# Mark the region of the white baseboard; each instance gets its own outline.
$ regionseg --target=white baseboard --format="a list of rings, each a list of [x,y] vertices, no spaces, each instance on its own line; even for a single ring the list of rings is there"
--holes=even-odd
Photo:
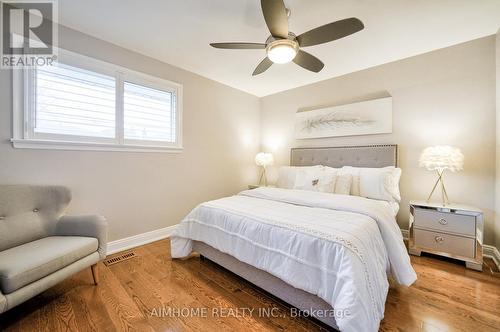
[[[483,245],[483,256],[491,258],[494,262],[499,270],[500,270],[500,254],[499,250],[495,247],[490,245]]]
[[[174,225],[144,233],[121,239],[109,242],[107,246],[107,254],[110,255],[122,251],[146,244],[166,238],[170,236],[177,225]]]
[[[499,270],[500,270],[500,254],[499,250],[495,247],[490,245],[483,245],[483,256],[486,257],[491,258],[494,262]],[[407,240],[409,235],[409,231],[404,229],[400,229],[404,239]]]

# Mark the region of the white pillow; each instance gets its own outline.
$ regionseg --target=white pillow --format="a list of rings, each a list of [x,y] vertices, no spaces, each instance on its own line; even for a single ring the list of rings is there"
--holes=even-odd
[[[399,211],[399,209],[400,207],[398,202],[387,202],[389,205],[390,210],[392,211],[394,216],[396,217]]]
[[[322,168],[326,170],[331,172],[335,172],[335,174],[338,174],[339,171],[340,173],[341,169],[342,168],[335,168],[327,166],[322,166]]]
[[[401,199],[399,189],[399,181],[401,174],[401,168],[391,167],[379,168],[381,169],[373,168],[366,168],[361,170],[360,175],[360,192],[364,197],[383,200],[391,202],[392,201],[400,201]]]
[[[319,169],[315,168],[310,168],[302,169],[298,170],[294,187],[294,189],[306,190],[323,192],[328,193],[333,193],[335,186],[337,170],[327,167],[323,167]]]
[[[352,182],[352,176],[353,175],[345,173],[347,174],[338,174],[336,177],[335,188],[334,193],[337,194],[346,195],[350,195],[350,193]]]
[[[353,182],[351,188],[351,194],[373,199],[382,200],[390,202],[399,201],[401,200],[399,188],[399,182],[401,174],[401,169],[392,166],[381,168],[360,168],[347,166],[342,169],[342,174],[351,174],[353,177]]]
[[[314,169],[318,170],[322,168],[322,166],[318,165],[316,166],[295,167],[293,166],[283,166],[279,168],[278,173],[278,179],[276,185],[278,188],[289,189],[294,189],[297,173],[300,169],[310,169],[314,170]]]

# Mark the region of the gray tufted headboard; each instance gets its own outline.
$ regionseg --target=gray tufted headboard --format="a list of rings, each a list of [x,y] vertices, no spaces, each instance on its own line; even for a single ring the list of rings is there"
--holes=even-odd
[[[397,166],[397,145],[389,144],[385,145],[351,146],[335,147],[291,148],[290,166],[305,166],[322,165],[337,168],[345,166],[364,167],[376,167]]]

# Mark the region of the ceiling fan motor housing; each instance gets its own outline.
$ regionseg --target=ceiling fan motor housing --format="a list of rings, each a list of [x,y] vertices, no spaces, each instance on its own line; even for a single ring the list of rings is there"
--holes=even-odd
[[[274,41],[279,40],[284,40],[281,38],[277,38],[271,35],[266,39],[265,44],[268,45]],[[296,37],[297,37],[293,32],[289,32],[288,35],[288,40],[292,40],[296,41]]]

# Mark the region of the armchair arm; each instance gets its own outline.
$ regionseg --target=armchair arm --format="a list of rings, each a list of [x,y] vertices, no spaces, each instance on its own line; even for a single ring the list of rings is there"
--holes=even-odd
[[[75,236],[80,236],[93,237],[98,239],[98,251],[101,259],[106,258],[107,242],[107,223],[104,217],[96,215],[82,215],[78,216],[62,216],[57,223],[56,230],[56,235]]]
[[[7,310],[7,301],[4,295],[0,292],[0,314],[5,311]]]

